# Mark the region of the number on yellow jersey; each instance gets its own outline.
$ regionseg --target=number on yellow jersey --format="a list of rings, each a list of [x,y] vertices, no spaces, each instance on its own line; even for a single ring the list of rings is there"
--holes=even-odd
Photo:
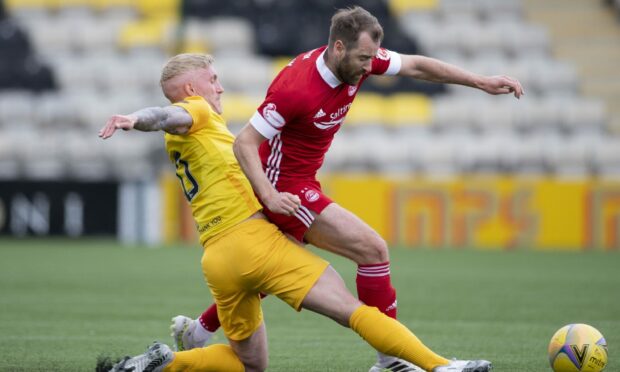
[[[181,183],[182,188],[186,197],[188,201],[192,200],[198,192],[199,186],[197,182],[190,172],[189,165],[186,160],[181,159],[181,154],[178,152],[174,152],[173,155],[175,160],[176,170],[176,175],[179,179]],[[192,186],[188,191],[186,184]]]

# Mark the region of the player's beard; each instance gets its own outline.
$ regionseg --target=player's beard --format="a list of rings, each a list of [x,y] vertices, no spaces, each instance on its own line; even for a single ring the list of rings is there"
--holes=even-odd
[[[341,81],[349,85],[356,86],[359,82],[361,78],[364,73],[363,69],[358,70],[351,62],[351,60],[348,54],[346,54],[342,61],[337,65],[336,70]]]

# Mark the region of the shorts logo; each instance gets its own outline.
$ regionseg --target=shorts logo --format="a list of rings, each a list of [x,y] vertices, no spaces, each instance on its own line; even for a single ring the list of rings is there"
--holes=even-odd
[[[356,92],[357,90],[357,86],[349,86],[348,90],[348,94],[349,96],[353,96]]]
[[[307,190],[304,195],[305,195],[306,200],[309,202],[314,202],[318,200],[320,196],[321,195],[317,192],[313,190]]]
[[[379,48],[376,56],[378,59],[385,60],[385,61],[389,60],[389,54],[387,50],[383,48]]]

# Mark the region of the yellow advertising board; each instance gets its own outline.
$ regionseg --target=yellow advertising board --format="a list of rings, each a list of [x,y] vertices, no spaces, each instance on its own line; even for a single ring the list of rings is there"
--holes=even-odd
[[[618,229],[620,222],[620,182],[611,182],[584,180],[563,180],[537,177],[525,178],[494,176],[476,176],[436,180],[423,178],[391,179],[366,175],[330,175],[322,178],[322,183],[327,194],[344,207],[352,211],[372,226],[392,245],[416,247],[476,247],[488,249],[515,249],[520,248],[577,250],[588,249],[612,250],[619,248]]]

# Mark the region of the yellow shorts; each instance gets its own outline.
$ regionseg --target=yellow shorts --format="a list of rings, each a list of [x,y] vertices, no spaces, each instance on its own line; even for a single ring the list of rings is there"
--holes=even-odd
[[[263,219],[252,219],[230,228],[206,242],[202,262],[203,273],[217,306],[219,319],[225,335],[232,340],[242,340],[250,336],[260,325],[263,320],[259,292],[275,295],[299,311],[302,301],[328,266],[328,262],[292,242],[272,224]]]

